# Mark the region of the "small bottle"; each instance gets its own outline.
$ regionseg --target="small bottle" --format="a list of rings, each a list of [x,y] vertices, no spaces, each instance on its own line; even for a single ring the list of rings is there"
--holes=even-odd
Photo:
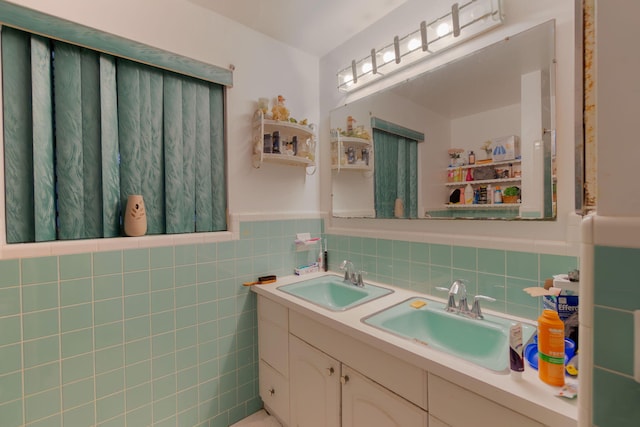
[[[472,181],[474,180],[471,167],[468,169],[467,170],[466,179],[464,180],[468,181]]]
[[[473,204],[474,197],[474,193],[473,188],[471,185],[472,184],[467,184],[466,188],[465,189],[465,204]]]
[[[551,385],[558,386],[564,385],[564,365],[565,361],[564,342],[564,324],[556,311],[545,309],[538,319],[538,369],[539,377],[542,381]]]
[[[501,190],[499,186],[496,186],[496,188],[494,194],[494,204],[501,204],[502,202],[502,194]]]
[[[494,195],[492,185],[490,184],[488,185],[487,186],[487,204],[493,204],[494,199]]]
[[[473,151],[471,151],[469,152],[468,161],[469,165],[474,165],[476,160],[475,155]]]
[[[461,204],[465,204],[466,197],[465,196],[465,187],[461,187],[459,188],[460,192],[460,198],[459,203]]]
[[[279,131],[274,131],[273,134],[272,138],[273,142],[273,148],[272,152],[275,153],[280,154],[280,136]]]
[[[266,153],[271,153],[272,151],[273,146],[272,139],[272,135],[270,134],[264,134],[263,137],[263,152]]]
[[[294,135],[292,138],[292,147],[293,155],[297,155],[298,149],[298,141],[297,136]]]

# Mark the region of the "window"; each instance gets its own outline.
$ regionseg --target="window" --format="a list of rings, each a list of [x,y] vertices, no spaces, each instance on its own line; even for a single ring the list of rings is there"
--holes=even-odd
[[[8,243],[111,237],[122,235],[121,214],[129,194],[143,194],[147,213],[147,234],[167,234],[218,231],[226,230],[226,184],[224,130],[224,86],[7,27],[2,27],[2,45],[6,226]]]

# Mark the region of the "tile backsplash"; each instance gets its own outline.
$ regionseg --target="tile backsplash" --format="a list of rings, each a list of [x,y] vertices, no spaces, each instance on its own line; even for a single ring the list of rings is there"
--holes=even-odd
[[[258,395],[256,299],[243,283],[264,274],[289,275],[296,266],[315,261],[317,249],[297,252],[293,242],[297,232],[310,232],[313,237],[324,235],[324,225],[321,219],[241,222],[238,241],[4,260],[0,261],[0,418],[3,427],[100,425],[105,426],[226,426],[256,411],[263,405]],[[341,259],[351,259],[357,267],[368,272],[366,278],[436,295],[435,286],[447,286],[453,278],[467,278],[472,284],[471,294],[481,293],[498,299],[490,308],[534,319],[539,313],[538,301],[521,292],[523,287],[540,285],[546,277],[577,267],[577,258],[540,254],[381,239],[327,235],[330,268],[336,271]]]
[[[437,296],[446,296],[435,287],[449,287],[454,279],[465,279],[469,282],[468,292],[472,295],[480,294],[495,298],[496,302],[484,304],[487,308],[535,320],[539,316],[541,309],[539,298],[531,297],[523,291],[524,288],[543,285],[545,279],[557,274],[565,273],[579,266],[577,257],[437,244],[384,239],[328,235],[330,269],[337,270],[342,259],[350,259],[356,267],[366,272],[365,279],[377,281]]]

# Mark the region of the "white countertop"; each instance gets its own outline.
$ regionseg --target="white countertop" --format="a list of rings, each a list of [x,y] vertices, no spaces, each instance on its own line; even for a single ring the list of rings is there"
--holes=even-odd
[[[498,373],[442,352],[380,330],[361,322],[362,318],[402,302],[412,297],[419,296],[445,302],[439,298],[413,291],[371,281],[366,282],[374,285],[392,289],[393,293],[341,312],[334,312],[278,290],[280,286],[330,274],[337,274],[329,272],[278,278],[276,283],[252,286],[252,290],[257,293],[311,318],[316,321],[384,351],[396,357],[450,381],[551,427],[577,426],[578,399],[568,399],[555,396],[559,388],[547,385],[538,379],[537,372],[525,363],[525,371],[520,380],[509,374]],[[526,323],[535,324],[531,321],[483,309],[487,313],[510,318]]]

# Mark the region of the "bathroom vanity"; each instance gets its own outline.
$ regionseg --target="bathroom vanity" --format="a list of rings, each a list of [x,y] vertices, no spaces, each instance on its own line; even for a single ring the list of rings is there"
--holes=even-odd
[[[461,427],[476,426],[507,427],[550,426],[564,427],[577,425],[577,401],[553,396],[558,389],[542,383],[533,369],[527,369],[520,380],[505,372],[499,373],[431,348],[424,343],[411,341],[375,328],[362,322],[363,318],[416,296],[416,292],[384,285],[394,292],[344,311],[332,311],[283,292],[278,287],[327,274],[319,273],[302,277],[292,276],[279,279],[277,283],[252,287],[258,295],[259,373],[260,391],[266,409],[287,426],[400,426]]]

